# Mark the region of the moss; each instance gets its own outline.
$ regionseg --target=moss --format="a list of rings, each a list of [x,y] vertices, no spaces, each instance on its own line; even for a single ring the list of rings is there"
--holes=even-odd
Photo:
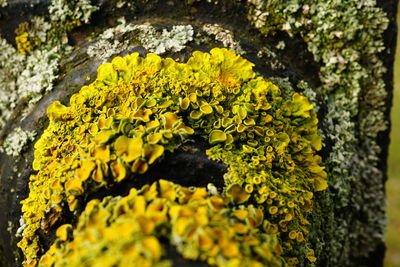
[[[143,173],[162,156],[165,150],[173,151],[176,147],[193,134],[199,135],[209,140],[211,147],[207,152],[211,159],[223,161],[229,168],[225,176],[225,196],[233,206],[254,203],[255,207],[265,211],[264,233],[277,234],[285,257],[305,257],[313,259],[307,252],[309,245],[306,241],[308,232],[305,214],[313,209],[313,192],[327,189],[326,174],[320,164],[322,159],[314,153],[321,148],[321,140],[317,133],[317,118],[312,106],[305,97],[297,93],[285,96],[276,85],[259,76],[252,70],[253,64],[237,55],[231,50],[214,48],[208,53],[196,51],[187,63],[179,63],[170,58],[163,59],[152,53],[143,58],[136,53],[123,57],[117,57],[99,67],[97,79],[70,98],[70,106],[65,106],[57,101],[50,105],[47,111],[50,122],[48,127],[35,145],[35,158],[32,167],[39,172],[30,177],[30,193],[28,198],[22,201],[22,209],[27,226],[19,245],[26,255],[26,265],[37,263],[37,253],[40,249],[36,232],[40,228],[47,232],[56,221],[54,214],[60,214],[64,205],[77,215],[82,208],[81,197],[88,193],[119,182],[127,177],[129,173]],[[198,248],[189,237],[180,249],[184,257],[191,259],[201,259]],[[235,247],[223,254],[228,258],[239,253]],[[293,249],[299,246],[303,248],[304,254]],[[290,238],[288,232],[294,232],[298,238]],[[225,265],[217,260],[214,264]]]

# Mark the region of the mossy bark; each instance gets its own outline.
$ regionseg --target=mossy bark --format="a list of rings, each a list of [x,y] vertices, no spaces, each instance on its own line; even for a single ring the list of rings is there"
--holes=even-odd
[[[92,17],[90,25],[78,27],[69,33],[69,44],[77,48],[61,61],[58,78],[52,91],[46,94],[31,112],[26,117],[22,117],[22,112],[26,106],[24,100],[17,105],[6,125],[0,132],[0,141],[4,141],[9,133],[18,126],[30,131],[35,130],[39,137],[47,125],[46,111],[47,105],[58,99],[64,104],[68,104],[68,99],[84,85],[90,83],[85,77],[95,77],[97,67],[101,64],[101,60],[88,57],[87,48],[96,43],[96,39],[86,40],[93,33],[98,33],[106,29],[117,25],[117,18],[124,16],[129,21],[137,24],[148,22],[158,28],[169,28],[173,25],[191,24],[198,32],[204,23],[212,24],[216,23],[232,32],[245,51],[244,57],[256,64],[255,70],[266,77],[273,77],[284,84],[286,80],[294,86],[288,90],[302,91],[298,84],[304,80],[315,93],[321,85],[320,70],[324,63],[315,60],[304,39],[299,34],[291,35],[286,32],[277,30],[274,34],[265,36],[248,21],[249,13],[247,1],[196,1],[192,3],[185,1],[137,1],[129,7],[117,8],[115,1],[92,1],[100,8]],[[351,194],[357,194],[342,205],[332,202],[341,201],[335,188],[330,186],[327,191],[317,193],[315,199],[315,210],[309,218],[311,225],[310,241],[316,251],[317,266],[382,266],[385,248],[382,238],[385,220],[382,210],[385,205],[384,199],[365,194],[362,190],[373,184],[383,192],[376,192],[380,197],[383,193],[387,166],[386,162],[389,140],[389,126],[373,138],[380,147],[376,168],[381,175],[369,176],[369,181],[358,177],[351,181],[346,181],[345,187],[354,188]],[[31,166],[33,159],[33,142],[16,158],[0,153],[0,239],[0,266],[19,266],[24,258],[16,245],[20,238],[15,235],[20,225],[21,209],[20,201],[28,196],[29,192],[28,186],[29,176],[35,173]],[[163,174],[165,178],[185,186],[204,186],[211,181],[219,188],[223,187],[223,174],[226,170],[225,166],[211,161],[204,154],[206,143],[198,142],[192,145],[188,144],[174,154],[168,154],[159,165],[159,169],[152,169],[150,174]],[[385,49],[377,55],[387,70],[383,77],[386,93],[384,118],[390,126],[390,112],[393,84],[393,65],[397,31],[396,22],[397,0],[383,0],[376,3],[386,12],[389,25],[383,36]],[[27,21],[34,15],[46,14],[49,1],[32,1],[34,8],[29,5],[31,1],[8,1],[9,5],[0,11],[0,29],[2,36],[15,45],[13,32],[20,22]],[[129,187],[139,187],[143,185],[144,177],[132,177],[124,183],[110,189],[88,195],[85,201],[110,195],[126,194]],[[202,50],[206,51],[215,46],[223,46],[221,40],[214,40],[209,44],[197,43],[194,39],[183,51],[164,54],[185,61],[193,50]],[[331,130],[323,122],[329,120],[326,99],[331,99],[329,94],[324,96],[317,94],[314,102],[319,106],[318,115],[321,122],[321,132],[328,134]],[[202,266],[204,263],[185,261],[170,247],[168,254],[178,266]],[[325,138],[324,147],[320,154],[324,159],[328,159],[335,144],[334,138]],[[38,233],[44,249],[47,249],[54,239],[54,229],[47,233]],[[55,226],[76,221],[74,216],[65,211],[65,217],[61,218]],[[148,52],[141,45],[115,55],[124,55],[136,51],[144,54]],[[357,148],[363,147],[361,134],[352,133],[358,140]],[[365,95],[359,94],[356,101],[362,108]],[[374,234],[376,238],[365,237],[363,232],[366,228]],[[368,207],[375,210],[365,211],[358,206],[368,201]],[[382,218],[371,222],[369,214],[376,214]],[[358,114],[352,117],[353,122],[358,125],[360,118]],[[276,48],[280,42],[284,42],[286,46],[282,49]],[[167,172],[170,165],[179,171]],[[258,56],[261,51],[270,51],[262,56]],[[357,159],[343,159],[352,162],[357,162]],[[328,172],[328,182],[332,182]],[[305,261],[304,265],[313,266]]]

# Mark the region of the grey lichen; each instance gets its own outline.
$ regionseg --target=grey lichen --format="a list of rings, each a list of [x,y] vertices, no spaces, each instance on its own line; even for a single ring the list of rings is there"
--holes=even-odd
[[[50,7],[49,5],[49,10],[51,21],[64,26],[69,30],[75,26],[79,26],[83,23],[89,23],[90,18],[92,13],[99,8],[91,4],[89,0],[76,0],[72,1],[64,0],[52,0]]]
[[[26,24],[26,34],[32,38],[36,38],[40,44],[31,51],[23,55],[5,40],[0,38],[0,44],[2,48],[0,52],[0,82],[2,85],[0,88],[0,129],[4,127],[5,123],[10,117],[17,104],[23,102],[26,104],[25,114],[41,99],[44,93],[52,90],[54,81],[57,77],[60,59],[68,53],[72,51],[72,47],[68,45],[67,31],[74,27],[88,22],[90,16],[97,8],[91,5],[87,0],[73,1],[53,0],[49,7],[50,19],[38,16],[32,18],[30,22]]]
[[[136,46],[142,46],[150,52],[158,54],[163,54],[167,52],[178,52],[182,50],[186,47],[187,43],[193,40],[194,31],[192,25],[175,25],[169,30],[165,29],[159,30],[149,24],[140,24],[126,23],[124,18],[121,18],[118,26],[108,29],[101,34],[95,43],[88,47],[87,52],[90,57],[99,59],[104,61],[112,56],[128,50]]]
[[[2,85],[0,88],[0,129],[3,128],[7,120],[11,116],[13,108],[15,108],[19,98],[17,90],[17,78],[24,68],[24,62],[25,58],[23,55],[19,55],[14,47],[8,43],[4,38],[0,38],[0,47],[3,47],[0,51],[0,84]]]
[[[276,53],[266,47],[264,47],[258,51],[257,56],[257,57],[266,59],[266,64],[270,65],[271,68],[277,70],[284,70],[286,67],[276,58],[278,58]]]
[[[253,25],[266,35],[277,30],[286,31],[291,37],[298,33],[307,44],[308,49],[313,55],[315,61],[321,63],[320,76],[322,84],[315,93],[326,102],[327,112],[323,120],[325,138],[334,144],[326,162],[328,170],[330,186],[335,192],[319,207],[333,212],[345,207],[354,210],[346,214],[339,214],[335,221],[331,221],[335,226],[324,225],[326,230],[334,232],[336,242],[324,245],[325,256],[331,266],[342,264],[349,265],[349,259],[366,256],[382,239],[385,226],[383,178],[383,173],[378,168],[380,149],[376,142],[378,134],[386,129],[384,117],[386,93],[384,83],[382,79],[385,69],[377,54],[384,49],[382,35],[388,24],[388,20],[384,12],[376,6],[376,0],[356,1],[320,1],[304,0],[276,1],[248,0],[249,18]],[[363,214],[357,217],[351,217],[353,213]],[[334,203],[333,209],[329,209],[330,203]],[[328,221],[328,215],[321,215]],[[349,255],[350,247],[354,255]],[[362,97],[366,101],[359,101]],[[317,242],[316,246],[323,246]],[[334,233],[326,233],[327,236]]]
[[[115,27],[106,30],[98,36],[97,40],[95,40],[93,44],[89,46],[87,50],[87,54],[92,58],[98,59],[104,62],[105,61],[112,56],[120,53],[123,51],[128,50],[134,47],[130,35],[134,29],[134,24],[126,24],[125,18],[121,18],[117,21],[121,22]]]
[[[277,49],[281,50],[285,49],[286,45],[284,41],[279,41],[276,46]]]
[[[61,46],[60,41],[55,41],[54,30],[52,31],[50,23],[46,22],[44,18],[38,17],[34,17],[29,25],[28,31],[30,35],[39,38],[44,44],[36,49],[32,50],[30,54],[26,55],[22,55],[4,39],[0,40],[3,49],[0,53],[0,82],[2,86],[0,89],[0,129],[4,126],[5,122],[11,115],[16,105],[24,100],[30,107],[42,98],[42,94],[51,90],[53,82],[56,78],[56,73],[58,66],[58,61],[67,49]]]
[[[118,40],[108,40],[100,39],[92,45],[87,49],[87,54],[92,58],[96,58],[100,60],[105,61],[112,56],[130,48],[130,45],[126,42],[121,42]]]
[[[29,142],[33,141],[36,135],[36,131],[24,131],[21,127],[17,127],[7,136],[3,144],[0,148],[0,152],[6,153],[6,154],[10,156],[17,157],[26,149]]]
[[[16,231],[15,236],[18,237],[22,237],[23,230],[27,227],[27,225],[23,216],[21,216],[19,220],[19,223],[20,225]]]
[[[178,52],[185,48],[187,43],[193,40],[193,35],[194,33],[192,25],[179,25],[173,26],[171,30],[163,29],[161,32],[156,30],[155,28],[149,25],[138,25],[135,29],[139,30],[137,38],[144,47],[151,52],[158,54],[162,54],[168,51],[171,52]]]
[[[226,47],[235,51],[239,54],[243,55],[245,52],[238,41],[235,40],[234,35],[231,31],[228,30],[217,24],[205,24],[202,26],[202,30],[208,35],[214,37],[215,40],[220,42]]]
[[[189,43],[193,41],[198,44],[205,43],[212,41],[216,41],[222,44],[222,46],[234,50],[239,54],[244,54],[245,52],[241,46],[239,41],[235,40],[234,33],[217,24],[203,24],[196,33],[192,25],[173,25],[170,30],[166,29],[158,29],[148,23],[142,24],[126,23],[125,18],[120,18],[117,26],[106,30],[88,47],[87,52],[90,57],[105,61],[111,57],[138,46],[142,46],[150,52],[158,54],[172,53],[181,51],[186,48]]]
[[[11,221],[8,221],[7,224],[8,224],[7,231],[11,233],[12,231],[13,226]]]

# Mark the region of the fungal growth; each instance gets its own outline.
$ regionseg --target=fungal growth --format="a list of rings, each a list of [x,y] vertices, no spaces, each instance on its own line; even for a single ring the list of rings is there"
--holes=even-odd
[[[317,132],[318,118],[307,98],[297,93],[286,95],[273,83],[255,73],[252,69],[254,65],[231,50],[215,48],[208,53],[196,51],[186,63],[180,63],[170,58],[163,58],[151,53],[143,58],[136,53],[123,57],[117,57],[99,67],[97,79],[72,96],[68,107],[57,101],[48,107],[49,125],[35,145],[33,168],[38,172],[30,177],[28,198],[22,201],[23,216],[26,224],[19,246],[25,253],[25,266],[68,266],[83,262],[91,267],[101,262],[121,266],[134,262],[141,266],[167,266],[171,264],[165,256],[165,243],[173,245],[184,258],[205,261],[212,265],[225,266],[237,266],[243,263],[256,266],[278,266],[284,263],[294,265],[305,257],[312,262],[316,260],[313,250],[307,241],[308,232],[306,214],[313,209],[313,193],[327,188],[326,175],[316,152],[321,149],[321,140]],[[150,168],[155,168],[167,150],[171,152],[195,135],[208,140],[209,148],[206,153],[213,160],[222,162],[227,166],[222,193],[204,188],[188,188],[161,179],[140,189],[131,189],[129,195],[85,202],[85,196],[128,179],[130,174],[143,174]],[[68,224],[60,226],[56,232],[57,239],[44,256],[37,231],[49,232],[67,209],[79,218],[76,225]]]

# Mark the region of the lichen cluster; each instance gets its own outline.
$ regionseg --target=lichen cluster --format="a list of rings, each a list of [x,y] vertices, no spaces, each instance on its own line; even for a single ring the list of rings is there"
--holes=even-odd
[[[57,233],[58,239],[40,260],[39,266],[100,266],[171,266],[171,262],[166,258],[165,240],[175,247],[186,259],[207,261],[210,265],[225,266],[282,266],[280,256],[282,249],[275,234],[261,234],[262,231],[271,232],[271,226],[269,222],[263,219],[263,211],[251,205],[228,209],[226,204],[229,200],[219,195],[215,196],[209,196],[205,188],[188,189],[164,180],[160,180],[152,185],[146,185],[140,190],[132,189],[127,197],[105,198],[102,202],[95,200],[88,203],[84,211],[80,216],[78,226],[73,230],[71,225],[64,225],[58,228]]]
[[[19,156],[20,152],[24,150],[29,142],[34,140],[36,133],[35,131],[25,131],[20,127],[18,127],[14,129],[13,133],[7,136],[2,147],[0,147],[0,152],[3,152],[10,156],[16,157]]]
[[[224,28],[221,26],[217,24],[207,24],[207,23],[202,26],[202,30],[209,36],[213,36],[215,40],[221,42],[223,45],[223,47],[233,50],[237,53],[241,55],[245,54],[245,52],[238,41],[236,39],[235,41],[234,33],[229,30]]]
[[[209,140],[210,148],[207,153],[211,159],[222,161],[229,167],[224,177],[225,184],[223,198],[229,200],[228,205],[252,204],[262,211],[269,230],[261,231],[260,235],[273,233],[277,235],[285,257],[292,263],[296,262],[293,256],[307,257],[311,262],[316,260],[306,241],[308,232],[305,214],[313,209],[313,192],[323,190],[327,187],[326,174],[320,165],[321,159],[315,152],[321,148],[321,140],[317,133],[317,118],[312,106],[306,98],[296,93],[285,96],[275,84],[257,75],[252,69],[253,64],[227,49],[212,49],[210,53],[194,52],[188,63],[179,63],[170,58],[163,59],[152,53],[143,58],[136,53],[123,57],[117,57],[99,67],[97,79],[70,98],[70,106],[65,106],[57,101],[50,105],[47,111],[50,122],[48,127],[35,145],[35,158],[32,167],[39,172],[30,177],[30,193],[28,198],[21,202],[26,224],[19,247],[24,251],[27,265],[35,265],[40,247],[36,232],[39,228],[46,232],[56,223],[66,207],[77,215],[83,207],[82,199],[86,194],[117,183],[127,178],[132,173],[143,173],[163,155],[165,150],[172,151],[193,134]],[[180,249],[184,251],[186,246],[196,253],[199,248],[194,246],[188,238]],[[227,232],[236,230],[229,226]],[[295,250],[299,245],[305,249]]]
[[[166,29],[157,29],[151,25],[147,24],[142,24],[126,23],[125,18],[120,18],[120,24],[113,28],[108,29],[101,34],[96,42],[87,48],[87,54],[92,58],[96,58],[105,61],[112,56],[131,49],[136,46],[142,46],[150,52],[161,55],[167,52],[178,52],[184,49],[189,42],[193,40],[194,31],[192,25],[174,25],[170,30]]]
[[[385,226],[383,178],[384,174],[378,168],[381,150],[377,142],[378,135],[384,131],[387,127],[384,117],[387,94],[384,82],[382,78],[386,70],[378,55],[384,49],[383,34],[388,24],[387,16],[377,5],[376,0],[360,1],[355,0],[341,1],[320,1],[306,0],[276,1],[248,0],[249,11],[248,18],[263,34],[268,35],[277,31],[284,31],[291,36],[300,35],[306,43],[308,49],[313,55],[315,61],[321,63],[320,78],[322,84],[316,91],[320,98],[324,99],[327,112],[322,122],[326,143],[332,143],[332,150],[326,162],[330,185],[336,190],[325,202],[321,199],[321,220],[330,220],[329,224],[322,222],[328,240],[336,240],[322,250],[332,266],[343,264],[348,265],[351,257],[366,256],[382,240]],[[341,209],[345,207],[353,211],[342,214]],[[331,210],[332,214],[328,216],[327,210]],[[360,214],[355,218],[350,214]],[[321,247],[326,245],[320,242]]]
[[[16,35],[16,40],[17,48],[19,52],[21,55],[25,55],[29,53],[35,46],[40,45],[37,43],[40,43],[39,39],[30,37],[28,32],[22,32],[22,33],[17,36]]]
[[[384,117],[386,92],[382,78],[386,70],[377,54],[383,50],[382,34],[388,23],[386,16],[374,0],[358,1],[354,0],[336,1],[295,0],[283,1],[247,0],[248,20],[267,37],[280,30],[295,38],[302,37],[320,67],[321,86],[315,91],[302,81],[296,86],[318,110],[322,110],[321,131],[328,151],[326,161],[330,190],[318,195],[316,201],[305,195],[305,203],[293,209],[294,219],[287,225],[281,222],[285,215],[285,206],[280,206],[280,200],[287,198],[284,191],[292,182],[301,186],[314,185],[306,191],[325,188],[324,173],[308,184],[298,177],[297,170],[319,171],[310,162],[303,164],[296,151],[298,146],[293,139],[286,145],[286,136],[275,134],[273,138],[279,136],[284,152],[280,151],[277,142],[270,141],[274,153],[259,155],[255,147],[268,144],[261,142],[256,132],[248,132],[255,126],[242,123],[246,129],[242,134],[237,124],[235,142],[229,143],[234,135],[221,123],[228,121],[215,115],[217,110],[212,106],[213,113],[192,113],[194,117],[200,114],[201,118],[193,119],[189,110],[181,110],[180,106],[165,112],[179,113],[179,122],[192,129],[186,136],[176,135],[166,143],[150,144],[148,139],[143,139],[139,158],[143,159],[136,170],[144,171],[161,157],[164,149],[173,149],[193,134],[201,135],[212,143],[208,155],[229,165],[229,173],[225,175],[226,185],[222,197],[230,201],[246,202],[229,204],[234,206],[252,204],[264,211],[264,219],[279,227],[278,238],[284,252],[284,261],[294,263],[305,255],[311,260],[320,259],[328,266],[354,265],[354,258],[366,256],[381,241],[385,224],[384,217],[383,172],[377,168],[381,159],[377,138],[387,127]],[[89,21],[91,14],[97,9],[86,0],[52,0],[49,9],[49,16],[33,17],[29,23],[22,23],[17,30],[16,48],[0,37],[0,129],[4,127],[17,106],[26,105],[23,116],[28,113],[45,94],[53,89],[53,84],[58,76],[59,64],[73,49],[68,43],[67,31]],[[103,144],[95,144],[90,147],[79,148],[83,156],[73,160],[59,152],[63,145],[52,147],[48,151],[60,165],[74,163],[65,179],[52,184],[36,176],[32,177],[31,188],[38,186],[30,196],[31,204],[25,203],[27,219],[22,218],[17,234],[24,231],[23,247],[28,259],[36,262],[39,249],[36,228],[46,232],[59,221],[62,210],[72,207],[77,215],[84,207],[83,197],[89,192],[110,186],[129,176],[137,159],[130,160],[139,154],[136,139],[115,129],[114,118],[110,129],[119,132]],[[180,50],[190,42],[208,47],[216,41],[216,46],[223,45],[243,55],[248,45],[235,39],[240,30],[215,24],[205,24],[193,13],[192,26],[181,27],[172,34],[171,27],[159,29],[149,24],[138,25],[119,19],[121,25],[105,31],[96,42],[89,46],[87,53],[93,59],[106,60],[137,45],[141,45],[151,52],[162,53]],[[32,128],[16,127],[5,139],[0,150],[17,158],[33,137]],[[290,43],[281,41],[276,44],[277,52],[263,47],[256,55],[278,72],[286,73],[285,67],[276,57],[284,58]],[[316,135],[315,129],[305,133],[291,120],[285,121],[279,101],[267,111],[274,119],[263,126],[280,129],[274,121],[283,121],[285,134],[299,131],[301,136]],[[303,236],[315,250],[304,250],[304,241],[290,253],[290,235],[289,227],[310,230],[311,234]],[[277,86],[282,105],[289,100],[303,99],[298,95],[292,96],[293,88],[285,89],[285,79],[276,80],[269,78],[268,82]],[[188,6],[203,1],[223,6],[227,3],[243,6],[241,1],[189,0]],[[260,184],[257,177],[261,163],[271,167]],[[90,128],[86,124],[84,134],[93,143],[96,127]],[[210,88],[214,86],[213,82],[230,84],[229,77],[219,79],[213,75]],[[320,140],[307,137],[312,151],[319,147]],[[107,112],[94,111],[95,119],[109,116]],[[143,152],[145,145],[158,145],[162,147],[152,147],[150,155]],[[117,1],[116,8],[125,8],[132,3]],[[234,151],[238,149],[245,162],[238,160]],[[210,130],[209,116],[214,121],[210,132],[206,133],[204,126]],[[68,231],[76,226],[64,226],[59,232]],[[314,113],[310,111],[309,121],[316,123]],[[251,82],[245,81],[239,86],[244,90]],[[290,161],[296,162],[296,168],[291,172]],[[58,181],[55,173],[48,173],[49,177]],[[117,146],[120,150],[116,152],[116,139],[121,136]],[[0,6],[7,6],[7,1],[0,1]],[[272,191],[265,194],[263,185]],[[319,162],[319,157],[314,156],[313,163]],[[268,195],[264,203],[256,203]],[[314,212],[306,213],[315,204]],[[301,198],[301,190],[294,193]],[[56,241],[64,244],[72,240]],[[31,212],[38,207],[37,215]],[[98,126],[97,133],[104,131]],[[59,120],[56,113],[52,119]],[[151,4],[157,1],[142,1]],[[78,181],[88,175],[87,180]],[[279,39],[280,33],[272,39]],[[119,110],[119,103],[113,109]],[[156,159],[152,164],[147,160]],[[32,209],[26,208],[33,203]],[[230,100],[224,104],[233,104]],[[243,181],[236,177],[245,177]]]
[[[7,121],[12,115],[16,106],[21,104],[25,107],[22,111],[21,120],[26,115],[45,94],[53,89],[53,83],[58,76],[59,64],[61,58],[71,52],[72,48],[68,43],[67,32],[74,27],[88,22],[89,17],[97,8],[91,5],[85,0],[63,1],[65,0],[53,0],[49,7],[49,12],[50,18],[43,16],[35,16],[31,18],[30,22],[23,22],[16,30],[16,38],[17,50],[4,39],[0,37],[0,44],[2,48],[0,52],[0,129],[3,129]],[[12,149],[3,146],[3,150]],[[61,11],[64,17],[59,17]]]

